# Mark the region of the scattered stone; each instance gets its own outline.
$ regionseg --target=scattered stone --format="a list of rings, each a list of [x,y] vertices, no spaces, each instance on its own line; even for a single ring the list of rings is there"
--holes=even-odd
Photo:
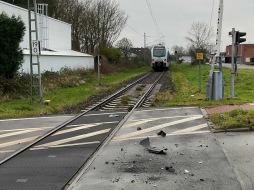
[[[134,183],[135,181],[136,180],[131,180],[131,183]]]
[[[121,151],[124,151],[123,147],[122,149],[121,147]]]
[[[181,152],[180,155],[184,155],[185,154]]]
[[[202,164],[204,162],[200,161],[199,164]]]
[[[178,147],[178,144],[175,144],[176,147]]]
[[[190,174],[190,176],[195,176],[195,174]]]
[[[105,164],[109,164],[108,160],[107,162],[106,160]]]
[[[142,130],[141,127],[137,127],[138,132],[140,130]]]
[[[189,173],[189,171],[185,169],[185,173]]]
[[[204,181],[204,179],[200,179],[200,181]]]

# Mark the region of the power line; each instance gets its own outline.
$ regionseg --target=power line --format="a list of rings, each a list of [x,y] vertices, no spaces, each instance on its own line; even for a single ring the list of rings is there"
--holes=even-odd
[[[150,13],[152,17],[153,21],[155,25],[155,27],[157,31],[159,37],[163,36],[162,32],[160,32],[156,18],[153,13],[151,5],[149,1],[150,0],[146,0],[146,3],[148,7]]]
[[[213,0],[213,4],[212,9],[210,20],[210,26],[211,28],[212,16],[213,16],[214,4],[215,0]]]
[[[127,24],[128,27],[132,29],[132,30],[138,34],[143,36],[143,34],[139,33],[139,32],[129,25]]]

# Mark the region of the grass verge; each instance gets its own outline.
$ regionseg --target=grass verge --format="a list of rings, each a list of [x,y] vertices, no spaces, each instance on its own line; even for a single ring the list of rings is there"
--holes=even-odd
[[[247,103],[252,103],[254,100],[254,70],[242,69],[238,71],[238,76],[235,77],[235,97],[237,98],[232,99],[230,98],[231,94],[230,86],[231,84],[230,80],[231,80],[230,76],[231,70],[227,68],[223,68],[224,94],[223,100],[215,101],[206,101],[206,85],[208,78],[210,67],[210,65],[201,65],[201,92],[199,92],[199,79],[198,66],[192,66],[189,64],[184,63],[182,64],[173,64],[171,68],[172,78],[176,89],[176,93],[169,90],[165,92],[159,93],[156,96],[156,106],[161,106],[166,104],[168,106],[197,106],[205,108],[210,107],[221,105],[237,105]],[[216,127],[223,128],[228,128],[245,127],[251,125],[249,122],[250,120],[251,124],[253,120],[245,119],[235,119],[228,117],[226,112],[224,119],[217,119],[220,117],[217,115],[210,115],[211,120],[215,123]],[[254,118],[254,112],[246,111],[250,116]],[[239,117],[241,117],[240,111],[238,112],[235,113],[239,113]]]
[[[2,101],[0,105],[0,118],[8,118],[19,117],[36,116],[46,114],[54,114],[59,112],[65,108],[81,103],[85,101],[90,97],[96,94],[106,91],[113,90],[116,86],[118,84],[133,77],[138,75],[149,71],[151,67],[142,67],[142,68],[127,70],[119,73],[115,73],[111,75],[102,75],[100,80],[101,85],[99,85],[98,80],[94,77],[90,78],[85,84],[68,88],[57,88],[48,92],[44,93],[44,98],[52,101],[48,104],[50,105],[45,105],[41,103],[29,103],[31,98],[24,98],[14,99],[6,101]]]

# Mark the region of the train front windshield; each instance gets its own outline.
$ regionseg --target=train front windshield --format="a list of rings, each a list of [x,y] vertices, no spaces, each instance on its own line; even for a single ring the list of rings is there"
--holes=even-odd
[[[154,48],[153,52],[153,56],[156,57],[164,57],[166,54],[166,49],[164,48]]]

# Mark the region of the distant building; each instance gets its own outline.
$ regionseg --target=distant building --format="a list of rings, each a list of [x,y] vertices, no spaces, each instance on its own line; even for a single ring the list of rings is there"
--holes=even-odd
[[[178,57],[180,58],[178,59],[183,61],[181,62],[191,63],[192,61],[192,57],[190,56],[185,55],[185,56]]]
[[[238,46],[237,63],[242,64],[247,64],[251,62],[250,60],[254,57],[254,44],[241,44],[239,45]],[[232,45],[230,45],[226,47],[226,53],[225,57],[229,57],[229,59],[232,55]]]
[[[59,71],[61,68],[66,67],[74,69],[79,68],[94,69],[94,60],[93,56],[71,50],[71,24],[66,23],[41,14],[37,14],[38,33],[39,39],[42,45],[42,49],[40,59],[40,64],[41,72],[48,70],[49,71]],[[4,12],[9,16],[15,15],[16,17],[20,16],[22,20],[25,24],[26,28],[25,34],[23,40],[19,46],[23,49],[24,57],[24,62],[22,66],[21,70],[25,72],[30,72],[29,35],[29,29],[28,10],[2,1],[0,1],[0,13]]]

